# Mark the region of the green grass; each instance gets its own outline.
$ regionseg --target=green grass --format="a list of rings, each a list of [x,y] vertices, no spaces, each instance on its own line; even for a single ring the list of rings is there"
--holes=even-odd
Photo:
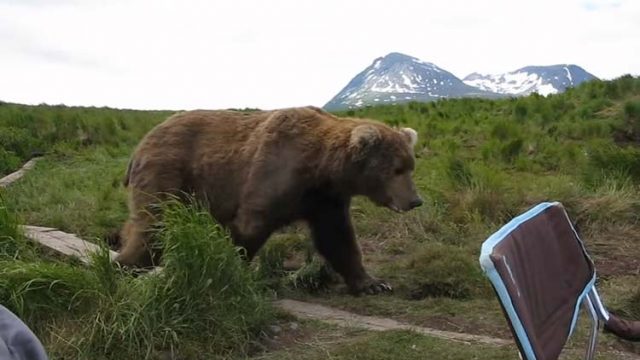
[[[343,359],[392,360],[399,359],[458,359],[462,360],[473,359],[513,359],[518,354],[514,349],[504,348],[487,345],[469,344],[461,342],[453,342],[424,336],[406,331],[393,331],[380,333],[354,330],[343,331],[342,339],[333,339],[328,336],[326,340],[318,339],[307,344],[298,345],[294,348],[272,353],[256,359]]]
[[[477,265],[477,261],[460,247],[441,243],[426,243],[409,256],[406,261],[392,264],[384,272],[391,274],[403,274],[395,278],[396,289],[408,291],[408,296],[413,299],[420,299],[428,297],[446,297],[456,299],[466,299],[481,296],[482,293],[492,295],[484,277]]]
[[[32,224],[44,224],[68,232],[77,234],[83,238],[93,240],[119,228],[127,217],[126,194],[121,184],[128,159],[127,151],[120,148],[102,147],[85,151],[74,156],[50,156],[38,162],[36,167],[25,177],[13,185],[6,195],[8,203],[12,210],[21,214],[25,223]]]
[[[144,111],[61,106],[30,106],[0,102],[0,176],[12,172],[35,153],[56,154],[72,153],[81,150],[100,147],[134,146],[150,128],[172,113],[167,111]]]
[[[337,327],[310,321],[302,322],[295,331],[287,329],[287,324],[282,324],[283,332],[278,334],[269,348],[265,349],[251,357],[255,360],[288,359],[365,359],[369,360],[404,359],[481,359],[518,359],[518,353],[515,345],[498,346],[472,342],[453,341],[422,335],[412,332],[399,330],[379,332]],[[561,360],[575,360],[584,359],[584,351],[586,343],[585,332],[580,331],[567,346],[560,356]],[[596,359],[611,359],[620,358],[620,353],[608,348],[608,339],[601,337]]]
[[[19,251],[22,247],[23,239],[18,227],[18,220],[14,213],[9,210],[6,205],[6,201],[4,199],[4,194],[2,190],[0,190],[0,256],[5,257],[13,258],[17,257]]]
[[[26,262],[17,260],[3,260],[0,264],[0,301],[31,326],[44,342],[51,358],[98,359],[123,358],[148,359],[167,352],[190,358],[222,356],[243,351],[249,342],[273,316],[266,290],[249,266],[239,257],[226,232],[198,207],[188,207],[173,201],[165,207],[162,227],[158,235],[165,257],[164,272],[145,276],[134,276],[115,267],[110,261],[106,249],[95,256],[92,266],[88,268],[75,264],[42,260]]]
[[[120,182],[132,149],[146,131],[170,113],[0,104],[0,174],[16,168],[36,150],[47,154],[28,175],[3,192],[4,205],[0,207],[0,260],[7,263],[6,297],[21,314],[32,322],[58,356],[97,355],[112,359],[117,354],[148,356],[173,349],[189,355],[199,347],[217,356],[244,356],[251,326],[229,329],[230,340],[210,332],[227,315],[219,309],[229,309],[229,317],[243,324],[233,313],[260,307],[251,302],[213,306],[204,277],[212,276],[212,283],[249,283],[236,297],[244,299],[265,282],[275,294],[314,301],[368,315],[388,316],[414,324],[502,337],[510,336],[502,313],[477,263],[481,242],[508,220],[542,201],[561,201],[577,223],[600,274],[599,284],[606,303],[632,317],[640,318],[640,292],[636,282],[640,235],[640,119],[638,111],[640,79],[627,76],[611,81],[593,81],[561,94],[501,100],[463,99],[374,107],[345,111],[342,115],[373,118],[394,125],[414,127],[419,132],[415,181],[426,205],[401,216],[358,197],[352,205],[352,217],[367,267],[373,275],[389,280],[396,289],[392,295],[355,298],[347,295],[343,285],[309,252],[308,232],[297,226],[288,227],[272,239],[249,270],[237,270],[233,253],[214,248],[195,249],[197,238],[226,237],[197,211],[180,218],[164,243],[169,247],[167,262],[175,264],[175,278],[151,277],[134,278],[103,264],[88,270],[76,265],[37,260],[38,252],[27,246],[15,225],[19,222],[60,228],[94,241],[119,228],[126,217],[126,194]],[[386,344],[388,354],[411,359],[412,353],[404,347],[405,341],[426,342],[422,355],[432,358],[464,358],[465,352],[408,334],[372,334],[364,332],[347,334],[347,339],[318,352],[309,349],[309,358],[333,356],[344,359],[359,353],[377,357],[366,348]],[[207,273],[213,265],[199,255],[221,250],[225,257],[210,256],[244,275]],[[50,316],[40,319],[32,314],[42,304],[53,306]],[[476,349],[479,358],[501,358],[496,349]],[[619,349],[625,346],[609,339],[606,345]],[[183,310],[176,319],[172,306]],[[118,317],[105,315],[118,308]],[[176,294],[189,294],[202,300],[187,298]]]

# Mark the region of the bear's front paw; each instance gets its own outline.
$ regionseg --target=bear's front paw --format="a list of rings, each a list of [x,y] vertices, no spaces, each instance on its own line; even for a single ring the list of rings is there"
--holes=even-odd
[[[387,282],[383,280],[373,278],[369,278],[355,286],[351,287],[351,292],[357,295],[363,293],[371,295],[383,293],[388,292],[392,292],[393,290],[391,286]]]

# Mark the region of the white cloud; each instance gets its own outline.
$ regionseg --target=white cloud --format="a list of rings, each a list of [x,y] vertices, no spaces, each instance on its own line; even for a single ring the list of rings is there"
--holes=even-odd
[[[33,0],[25,1],[0,1],[0,100],[30,103],[55,103],[142,108],[169,108],[173,109],[247,107],[271,108],[312,104],[321,106],[376,57],[398,51],[432,62],[462,77],[471,72],[504,72],[528,65],[575,63],[600,77],[609,78],[640,71],[640,2],[631,0],[541,1],[518,2],[503,0],[476,2],[457,0],[442,1],[406,0],[389,1],[287,0],[261,1],[155,1],[149,0],[115,1]]]

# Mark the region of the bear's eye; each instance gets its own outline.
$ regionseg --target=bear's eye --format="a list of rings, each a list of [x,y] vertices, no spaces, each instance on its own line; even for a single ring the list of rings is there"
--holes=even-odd
[[[404,169],[402,168],[397,168],[394,170],[394,174],[399,175],[401,175],[404,171]]]

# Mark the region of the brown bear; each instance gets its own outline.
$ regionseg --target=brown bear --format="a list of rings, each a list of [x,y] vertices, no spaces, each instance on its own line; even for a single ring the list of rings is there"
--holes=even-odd
[[[316,249],[343,278],[352,293],[375,293],[391,290],[389,285],[368,275],[363,266],[350,218],[350,203],[353,196],[364,195],[377,204],[399,212],[407,211],[422,204],[411,177],[414,166],[413,147],[417,140],[417,133],[409,128],[396,129],[372,120],[337,117],[318,108],[304,107],[266,111],[245,112],[197,110],[176,114],[154,128],[140,142],[129,163],[124,182],[129,188],[129,218],[122,230],[122,247],[116,261],[125,266],[149,266],[156,260],[149,249],[149,232],[154,206],[164,194],[190,193],[207,204],[212,215],[219,223],[228,228],[235,244],[246,249],[247,258],[251,259],[274,231],[299,219],[309,225]]]

